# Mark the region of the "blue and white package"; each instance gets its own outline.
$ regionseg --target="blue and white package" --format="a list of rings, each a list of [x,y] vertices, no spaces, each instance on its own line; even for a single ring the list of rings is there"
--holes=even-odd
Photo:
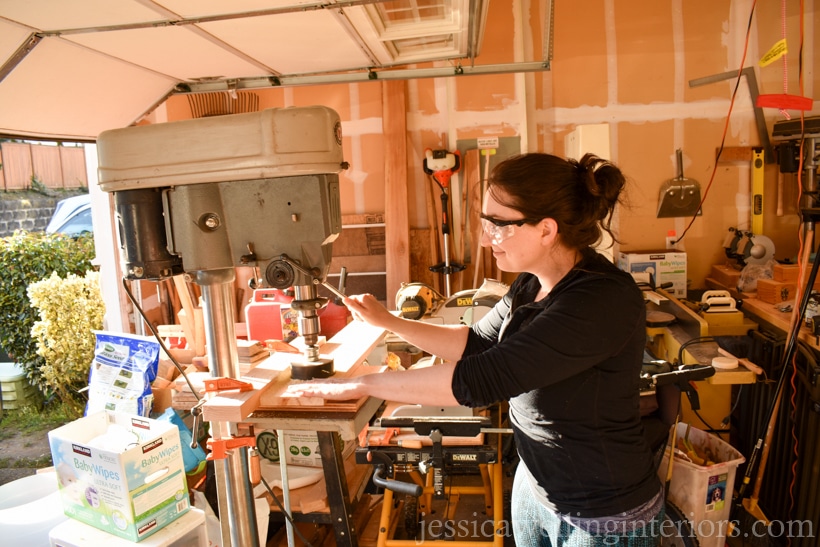
[[[180,436],[180,441],[182,448],[183,460],[186,473],[196,471],[202,463],[206,461],[206,455],[200,443],[197,444],[196,448],[191,447],[193,435],[191,431],[173,408],[169,408],[155,419],[159,421],[166,421],[176,425],[179,430]]]
[[[104,410],[121,412],[145,417],[149,416],[153,402],[151,384],[157,376],[160,351],[160,345],[154,338],[126,333],[113,333],[101,331],[95,331],[96,342],[94,359],[89,374],[88,400],[85,411],[85,416]]]

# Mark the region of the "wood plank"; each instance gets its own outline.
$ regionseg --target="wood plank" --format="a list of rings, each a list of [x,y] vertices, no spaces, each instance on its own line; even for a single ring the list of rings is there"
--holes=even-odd
[[[468,217],[470,249],[471,253],[470,258],[470,275],[471,286],[462,288],[474,288],[479,287],[485,276],[483,250],[480,244],[482,232],[480,218],[483,195],[483,188],[480,171],[480,153],[478,149],[466,151],[465,157],[465,184],[468,188]]]
[[[59,148],[61,157],[62,177],[63,187],[68,188],[79,188],[88,186],[88,178],[85,159],[85,152],[84,148],[78,147],[67,147],[63,146]]]
[[[182,326],[186,333],[186,339],[191,343],[191,347],[195,350],[197,356],[201,356],[205,355],[205,345],[204,322],[201,308],[195,305],[193,299],[190,289],[182,274],[173,276],[173,280],[180,302],[181,309],[178,313],[178,317]]]
[[[742,305],[742,310],[747,313],[777,328],[785,333],[789,332],[791,312],[781,312],[778,308],[783,303],[775,304],[767,303],[755,298],[744,298]],[[817,343],[817,339],[806,325],[804,321],[799,330],[799,340],[816,350],[820,351],[820,344]]]
[[[251,392],[227,391],[214,395],[203,406],[203,416],[206,421],[217,421],[240,422],[247,418],[250,413],[257,409],[332,411],[360,407],[366,398],[358,401],[347,402],[327,401],[304,401],[312,404],[303,406],[295,405],[293,399],[283,401],[282,393],[290,382],[290,367],[295,354],[276,352],[239,379],[250,383],[255,387]],[[335,377],[345,377],[349,374],[356,373],[355,368],[362,363],[384,336],[386,331],[360,322],[351,322],[321,347],[321,356],[334,359]]]
[[[0,145],[3,155],[3,163],[2,168],[4,172],[5,184],[5,190],[20,190],[30,188],[30,183],[33,173],[33,169],[30,149],[30,145],[21,143],[4,142]]]
[[[410,263],[411,269],[409,280],[412,282],[418,282],[433,286],[433,279],[434,275],[429,269],[429,265],[433,265],[432,249],[430,245],[431,231],[428,227],[421,229],[413,229],[410,231],[411,259]]]
[[[39,145],[41,146],[31,146],[31,158],[33,171],[38,180],[48,188],[63,188],[60,148],[62,147]]]
[[[321,356],[334,359],[335,378],[350,378],[376,370],[376,367],[363,364],[365,360],[385,335],[385,331],[358,321],[352,321],[321,348]],[[317,411],[352,412],[358,410],[367,398],[348,401],[328,401],[318,398],[311,398],[284,396],[284,391],[291,382],[290,371],[288,370],[277,378],[275,384],[262,395],[259,404],[259,410]],[[292,359],[294,355],[290,355],[288,361]]]
[[[333,256],[331,263],[329,274],[339,275],[342,266],[346,267],[348,274],[372,272],[377,273],[385,273],[387,266],[386,255],[344,256]]]
[[[363,255],[383,255],[386,253],[385,242],[386,227],[382,225],[375,225],[371,227],[345,227],[343,224],[343,228],[338,238],[333,244],[333,256],[337,257]]]
[[[410,270],[410,256],[407,175],[406,82],[398,80],[382,82],[385,172],[385,217],[390,219],[385,231],[386,245],[391,251],[387,256],[387,269],[386,290],[388,295],[395,295],[401,287],[401,283],[409,280]]]

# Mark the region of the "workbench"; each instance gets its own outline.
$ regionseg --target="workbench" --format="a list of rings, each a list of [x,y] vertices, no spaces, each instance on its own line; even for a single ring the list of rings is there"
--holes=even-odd
[[[764,323],[776,331],[788,334],[791,315],[791,311],[780,311],[784,303],[776,304],[764,302],[755,298],[744,298],[742,304],[742,309],[746,314],[751,316],[763,324]],[[806,325],[805,320],[799,331],[798,339],[806,344],[815,350],[820,351],[820,344],[818,344],[817,338]]]
[[[709,323],[678,299],[662,290],[655,290],[662,298],[647,302],[648,310],[665,312],[675,317],[674,322],[662,327],[647,327],[647,336],[648,346],[656,357],[672,363],[679,362],[679,353],[682,357],[680,364],[692,364],[711,365],[713,358],[720,356],[718,344],[710,337],[728,334],[724,328],[718,329],[719,334],[710,331]],[[730,414],[732,398],[732,386],[740,384],[754,384],[757,380],[756,374],[742,365],[737,368],[728,370],[716,370],[714,376],[702,381],[695,382],[701,406],[697,416],[691,408],[687,398],[682,398],[682,420],[702,429],[707,426],[716,427]],[[748,324],[749,328],[757,328],[757,324]]]

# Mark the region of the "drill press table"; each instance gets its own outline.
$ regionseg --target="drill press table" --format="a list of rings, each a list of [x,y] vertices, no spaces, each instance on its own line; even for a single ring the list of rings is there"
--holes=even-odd
[[[296,354],[274,353],[241,378],[255,386],[252,391],[231,391],[221,392],[212,397],[203,406],[203,418],[208,421],[214,420],[249,423],[258,429],[313,431],[317,432],[330,512],[294,514],[295,520],[332,524],[338,546],[354,546],[358,544],[357,533],[351,521],[355,504],[360,492],[350,492],[341,451],[342,442],[355,439],[381,406],[382,400],[366,397],[353,401],[327,401],[320,399],[283,397],[286,388],[291,382],[289,364]],[[382,370],[381,363],[368,364],[367,359],[384,339],[385,331],[360,322],[352,322],[322,346],[321,354],[333,359],[337,377],[354,377],[360,374]]]

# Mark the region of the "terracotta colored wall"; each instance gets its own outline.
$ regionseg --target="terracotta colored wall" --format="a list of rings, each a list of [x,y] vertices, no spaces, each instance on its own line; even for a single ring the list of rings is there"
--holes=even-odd
[[[702,214],[689,229],[681,245],[689,254],[690,287],[701,289],[712,265],[725,260],[722,244],[729,228],[750,229],[750,164],[744,161],[720,162],[715,170],[715,155],[726,127],[726,147],[760,146],[747,82],[742,78],[728,125],[726,120],[735,83],[732,79],[692,88],[689,81],[739,69],[742,59],[752,0],[669,0],[661,3],[632,0],[579,0],[556,3],[554,17],[554,58],[549,72],[428,79],[407,81],[407,125],[408,204],[410,228],[437,228],[437,219],[428,216],[431,182],[421,169],[425,148],[454,150],[460,141],[487,136],[520,138],[521,151],[543,151],[564,155],[564,137],[579,125],[609,123],[611,157],[630,177],[630,206],[619,213],[619,231],[623,251],[664,247],[667,231],[684,232],[690,218],[656,218],[661,183],[677,174],[675,149],[683,150],[685,176],[696,179],[707,194]],[[383,136],[380,85],[376,83],[259,90],[261,107],[322,104],[335,108],[343,119],[345,155],[352,167],[343,177],[342,203],[344,215],[385,211]],[[545,0],[519,0],[511,2],[491,2],[485,38],[477,65],[540,60]],[[799,14],[797,2],[789,2],[786,25],[790,52],[786,59],[789,93],[815,97],[820,86],[820,61],[815,53],[820,16],[813,2],[805,2],[803,92],[798,85]],[[765,168],[764,233],[775,242],[777,259],[791,258],[797,253],[799,220],[793,200],[796,182],[786,179],[786,215],[776,217],[777,167],[773,163]],[[780,2],[757,3],[744,66],[752,66],[781,36]],[[754,69],[760,93],[783,93],[783,63]],[[185,97],[175,97],[166,103],[168,120],[190,117]],[[773,109],[764,109],[769,130],[783,116]],[[454,192],[460,191],[458,176],[453,179]],[[820,113],[816,99],[810,116]],[[464,213],[456,208],[454,220]]]

